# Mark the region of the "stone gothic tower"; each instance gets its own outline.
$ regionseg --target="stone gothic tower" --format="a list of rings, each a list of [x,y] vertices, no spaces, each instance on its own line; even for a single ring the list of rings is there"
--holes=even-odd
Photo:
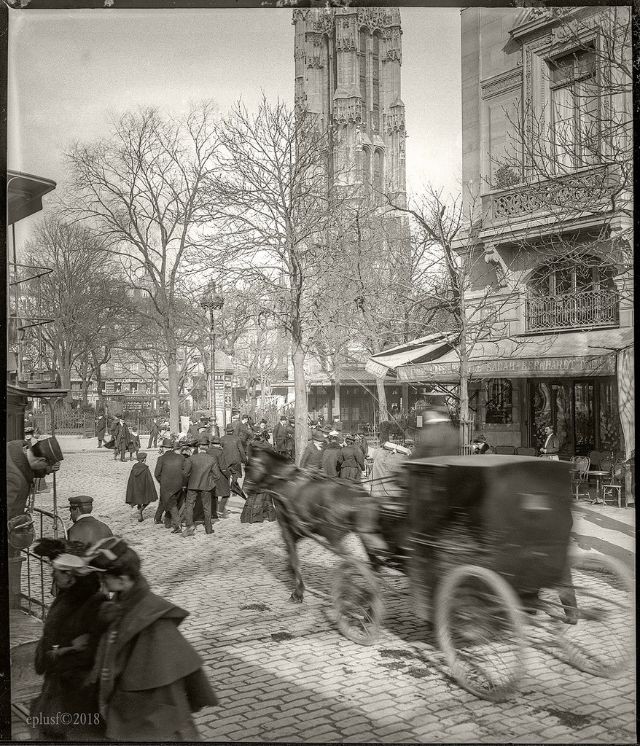
[[[335,184],[361,187],[363,192],[385,192],[401,205],[406,203],[405,133],[405,114],[401,94],[401,32],[400,11],[396,8],[374,8],[347,7],[299,9],[293,10],[295,71],[295,106],[318,116],[321,125],[329,129],[332,156],[328,165],[330,177]]]

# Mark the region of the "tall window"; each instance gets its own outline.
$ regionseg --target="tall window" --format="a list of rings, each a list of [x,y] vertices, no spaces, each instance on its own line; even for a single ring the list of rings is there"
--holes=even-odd
[[[379,74],[380,68],[380,57],[379,53],[380,47],[380,40],[377,32],[373,37],[372,72],[372,116],[371,127],[373,132],[380,133],[380,78]]]
[[[507,379],[490,379],[487,384],[486,422],[493,424],[503,424],[512,422],[512,383]]]
[[[362,110],[363,123],[367,131],[369,126],[369,104],[367,70],[367,40],[368,34],[365,30],[361,30],[359,36],[359,50],[358,54],[359,70],[359,88],[363,112]]]
[[[366,192],[370,193],[372,185],[372,165],[371,150],[367,147],[362,148],[362,162],[363,166],[362,170],[363,176],[363,182]]]
[[[374,156],[373,186],[373,187],[377,195],[381,195],[383,189],[384,167],[383,169],[384,161],[383,151],[380,149],[376,149]]]
[[[596,55],[594,49],[582,49],[549,62],[551,88],[553,143],[555,159],[559,167],[574,168],[590,165],[597,162],[600,149],[599,102],[596,72]]]
[[[613,275],[613,268],[604,264],[594,256],[585,256],[576,261],[564,260],[550,263],[539,268],[532,277],[530,288],[534,294],[539,295],[550,296],[594,290],[610,290],[614,288]]]

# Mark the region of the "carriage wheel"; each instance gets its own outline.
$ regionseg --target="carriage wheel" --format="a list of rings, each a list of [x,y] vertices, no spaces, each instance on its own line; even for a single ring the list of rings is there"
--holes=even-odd
[[[336,623],[339,630],[343,635],[354,642],[364,645],[371,645],[379,636],[384,609],[379,582],[371,570],[365,565],[355,560],[343,560],[334,572],[332,587],[332,600],[336,615]]]
[[[439,644],[454,677],[462,687],[476,696],[495,701],[504,701],[515,690],[524,669],[524,622],[519,600],[513,589],[501,576],[486,568],[470,565],[463,565],[455,568],[445,576],[439,587],[435,602],[435,624]]]
[[[578,611],[577,625],[558,624],[556,640],[563,651],[569,664],[582,671],[598,676],[613,677],[625,670],[634,660],[634,612],[635,606],[633,590],[634,585],[632,575],[622,563],[602,554],[587,553],[570,557],[572,581],[575,592]]]

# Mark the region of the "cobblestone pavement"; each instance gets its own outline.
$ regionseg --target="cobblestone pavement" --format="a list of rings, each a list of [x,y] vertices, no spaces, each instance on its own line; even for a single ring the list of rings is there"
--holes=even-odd
[[[203,738],[208,741],[333,742],[545,742],[635,743],[635,673],[612,680],[596,678],[572,669],[553,653],[545,632],[533,632],[520,693],[507,703],[490,703],[467,694],[449,677],[430,628],[411,614],[406,578],[389,573],[384,577],[386,614],[382,636],[371,647],[360,646],[342,637],[331,622],[327,595],[336,558],[309,540],[301,542],[302,569],[309,589],[302,605],[288,603],[291,586],[277,524],[240,525],[241,498],[230,498],[231,517],[215,524],[215,534],[207,536],[200,526],[194,538],[184,539],[153,523],[153,509],[142,524],[124,502],[125,487],[131,463],[114,462],[111,452],[95,448],[95,442],[60,438],[66,456],[57,480],[59,503],[66,506],[69,495],[82,493],[94,495],[94,514],[127,539],[143,558],[143,570],[155,591],[191,612],[180,628],[200,654],[222,704],[199,713],[195,718]],[[615,525],[607,523],[608,540],[615,542]],[[158,452],[150,450],[148,463],[153,471]],[[43,508],[50,500],[50,495],[39,496]],[[621,525],[627,525],[632,511],[627,511]]]

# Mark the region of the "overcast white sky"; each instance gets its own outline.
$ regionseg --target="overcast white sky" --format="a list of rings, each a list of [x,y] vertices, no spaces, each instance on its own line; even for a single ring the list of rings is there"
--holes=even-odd
[[[65,178],[64,152],[73,140],[89,140],[108,134],[109,116],[142,105],[156,105],[165,110],[179,111],[191,100],[213,98],[224,113],[240,96],[253,109],[264,90],[268,97],[294,101],[293,31],[291,9],[226,9],[178,10],[11,10],[9,30],[8,123],[9,167],[55,180],[62,190]],[[458,189],[461,169],[460,8],[401,8],[403,34],[402,97],[406,107],[408,188],[411,192],[427,182],[454,192]]]

